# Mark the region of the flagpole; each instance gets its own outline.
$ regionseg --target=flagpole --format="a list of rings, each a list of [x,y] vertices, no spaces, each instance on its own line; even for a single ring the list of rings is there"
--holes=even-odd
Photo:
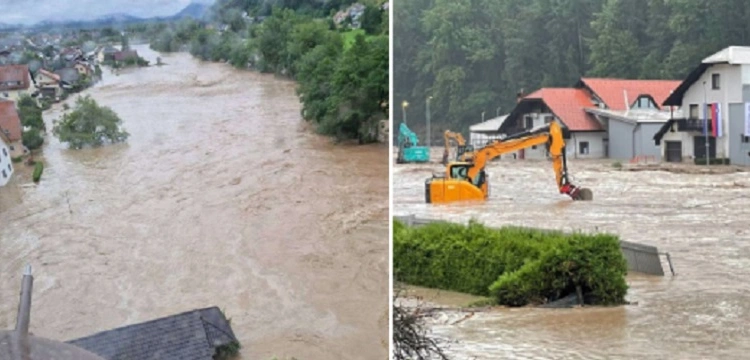
[[[704,122],[705,144],[705,148],[706,166],[709,166],[709,157],[710,159],[709,150],[708,122],[707,111],[707,105],[706,86],[706,82],[704,79],[703,83],[704,97]]]

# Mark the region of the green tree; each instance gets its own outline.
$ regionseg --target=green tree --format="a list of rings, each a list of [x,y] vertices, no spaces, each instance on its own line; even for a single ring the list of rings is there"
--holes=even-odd
[[[53,129],[53,134],[59,138],[61,142],[68,143],[71,148],[80,149],[87,145],[92,146],[100,146],[106,143],[112,143],[123,142],[128,138],[129,134],[120,128],[121,120],[113,110],[108,107],[99,106],[94,99],[88,96],[78,98],[72,111],[63,115],[62,119],[56,123]]]
[[[28,130],[24,130],[22,134],[22,142],[24,146],[30,150],[35,150],[41,147],[44,142],[44,138],[41,134],[40,130],[36,128],[33,128]]]
[[[372,5],[367,5],[363,13],[360,18],[360,23],[361,29],[365,30],[366,33],[373,35],[378,33],[381,31],[382,11],[378,6]]]

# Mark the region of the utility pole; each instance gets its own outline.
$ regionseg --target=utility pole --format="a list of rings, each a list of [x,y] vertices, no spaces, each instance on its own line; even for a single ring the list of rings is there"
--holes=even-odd
[[[406,109],[408,106],[408,102],[404,100],[402,103],[402,115],[403,123],[406,124],[407,124],[407,120]]]
[[[703,83],[704,97],[704,118],[705,140],[705,148],[706,166],[709,166],[709,158],[710,160],[709,151],[710,147],[709,146],[709,134],[708,136],[709,130],[708,124],[707,107],[708,109],[707,103],[706,86],[706,82],[704,79]]]
[[[485,120],[485,113],[483,110],[482,115],[482,122],[486,121]]]
[[[496,117],[499,117],[500,112],[501,108],[502,107],[497,107],[496,112]]]
[[[430,102],[432,98],[432,96],[428,96],[426,100],[426,129],[427,135],[426,144],[428,148],[431,146],[431,129],[430,106]]]

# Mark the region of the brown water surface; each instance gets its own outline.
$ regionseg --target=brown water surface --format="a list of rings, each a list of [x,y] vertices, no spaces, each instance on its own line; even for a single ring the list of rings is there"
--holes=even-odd
[[[631,274],[627,279],[630,289],[627,299],[637,305],[612,308],[556,309],[536,309],[532,308],[500,309],[478,313],[466,320],[454,323],[466,314],[447,312],[433,319],[433,331],[439,338],[450,340],[449,353],[457,359],[747,359],[750,355],[750,324],[750,231],[748,218],[750,202],[750,178],[746,172],[711,175],[654,171],[619,171],[612,166],[612,161],[571,161],[570,168],[574,183],[591,188],[595,194],[593,202],[574,202],[556,191],[551,163],[543,161],[524,161],[503,160],[489,164],[491,195],[487,202],[478,204],[427,205],[424,200],[424,179],[444,168],[437,164],[413,165],[394,165],[394,214],[466,222],[473,217],[490,226],[517,225],[568,230],[605,231],[618,234],[625,240],[653,245],[671,254],[677,275],[672,277],[664,260],[665,278]],[[441,304],[439,296],[426,295],[421,297]],[[433,151],[433,159],[441,158]]]
[[[137,45],[138,52],[154,64],[158,55],[168,66],[127,70],[118,75],[105,72],[104,81],[86,92],[119,114],[131,136],[126,144],[77,151],[68,150],[50,135],[44,148],[45,170],[40,185],[32,185],[30,169],[21,169],[8,186],[0,189],[0,328],[13,329],[23,265],[33,264],[35,277],[31,332],[50,339],[67,340],[120,326],[214,305],[223,308],[244,348],[244,359],[269,359],[274,356],[307,359],[383,359],[387,356],[388,326],[388,148],[382,145],[362,146],[333,145],[328,139],[315,135],[300,118],[300,107],[291,82],[214,63],[200,63],[187,54],[159,54]],[[58,104],[44,116],[49,128],[62,111]]]

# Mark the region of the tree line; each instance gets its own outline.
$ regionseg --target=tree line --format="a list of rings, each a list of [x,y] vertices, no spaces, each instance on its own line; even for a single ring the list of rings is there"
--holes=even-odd
[[[395,118],[401,120],[402,100],[410,103],[406,109],[409,125],[418,131],[423,128],[426,98],[431,96],[430,109],[434,137],[439,136],[441,128],[467,132],[469,125],[480,122],[483,111],[487,119],[494,117],[499,106],[505,114],[515,105],[516,94],[522,89],[527,93],[542,87],[570,87],[582,76],[640,79],[682,79],[704,58],[728,46],[750,45],[750,2],[742,0],[569,0],[411,0],[394,4],[394,82]]]
[[[252,68],[262,72],[273,73],[294,79],[298,85],[297,92],[303,105],[302,115],[307,120],[315,123],[319,132],[341,139],[357,139],[361,142],[371,142],[376,140],[377,123],[388,116],[387,102],[389,95],[389,58],[388,13],[381,8],[379,2],[367,3],[356,30],[351,27],[351,19],[343,24],[335,24],[331,15],[341,8],[345,8],[354,1],[306,1],[220,0],[212,7],[213,21],[209,23],[187,20],[172,24],[153,24],[138,30],[149,39],[152,48],[161,52],[188,51],[194,56],[203,60],[225,62],[242,69]]]

